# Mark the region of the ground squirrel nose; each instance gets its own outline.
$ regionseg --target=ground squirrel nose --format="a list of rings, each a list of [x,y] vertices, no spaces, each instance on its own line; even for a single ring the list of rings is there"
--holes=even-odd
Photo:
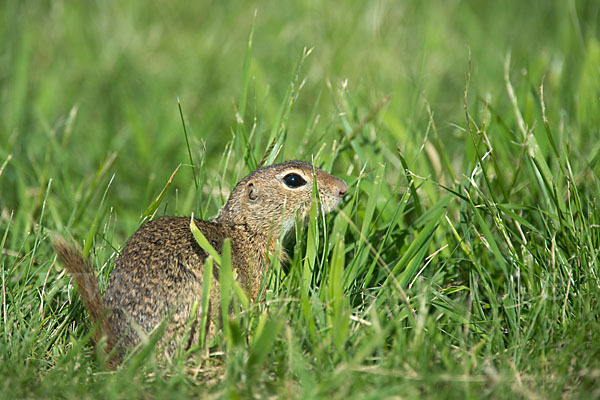
[[[342,185],[340,186],[339,193],[340,197],[344,196],[345,195],[347,191],[347,187],[346,183],[342,181]]]

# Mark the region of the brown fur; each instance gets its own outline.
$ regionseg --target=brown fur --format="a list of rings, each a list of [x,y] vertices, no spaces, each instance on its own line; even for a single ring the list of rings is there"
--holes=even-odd
[[[103,301],[91,268],[77,248],[60,239],[53,241],[59,257],[78,285],[83,301],[93,321],[101,323],[102,334],[106,335],[109,351],[119,341],[119,348],[129,348],[135,345],[169,316],[163,339],[168,354],[172,354],[182,339],[194,303],[202,303],[203,267],[207,255],[195,241],[189,227],[191,218],[163,217],[146,223],[130,238],[117,259]],[[346,191],[346,184],[341,180],[304,162],[290,161],[258,169],[247,176],[237,184],[215,221],[194,220],[197,226],[216,250],[220,253],[224,239],[231,238],[232,263],[238,280],[252,301],[256,301],[268,264],[268,254],[275,252],[277,241],[293,226],[297,216],[305,219],[309,214],[312,191],[312,178],[315,173],[323,210],[327,213],[337,205]],[[219,269],[215,266],[209,306],[209,335],[214,334],[219,315],[220,295],[218,284]],[[301,187],[287,188],[283,178],[291,173],[300,175],[307,183]],[[193,329],[186,344],[190,345],[198,341],[198,329]]]

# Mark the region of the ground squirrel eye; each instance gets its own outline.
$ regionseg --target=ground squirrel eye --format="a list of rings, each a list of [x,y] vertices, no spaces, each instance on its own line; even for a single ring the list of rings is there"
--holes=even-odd
[[[283,179],[286,185],[290,188],[297,188],[306,184],[306,181],[299,175],[295,173],[291,173],[284,176]]]

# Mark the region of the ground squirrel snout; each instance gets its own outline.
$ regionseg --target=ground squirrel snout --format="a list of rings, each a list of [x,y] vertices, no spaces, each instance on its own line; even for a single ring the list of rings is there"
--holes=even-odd
[[[106,336],[109,350],[116,346],[121,349],[133,346],[169,316],[162,343],[167,353],[171,355],[183,338],[194,304],[200,304],[202,297],[204,260],[207,256],[194,239],[189,227],[191,219],[183,217],[162,217],[144,224],[131,236],[115,263],[104,298],[100,297],[97,282],[93,277],[93,270],[77,247],[55,237],[53,243],[62,262],[77,282],[81,296],[94,322],[100,321],[101,333]],[[197,226],[216,250],[220,252],[225,238],[231,239],[232,264],[241,285],[252,300],[256,300],[269,262],[269,254],[275,254],[278,239],[291,230],[297,220],[305,220],[310,213],[314,175],[322,212],[329,213],[338,205],[348,188],[344,181],[305,162],[290,161],[257,169],[241,180],[233,189],[227,202],[213,221],[194,220]],[[220,297],[217,267],[211,288],[207,331],[209,335],[214,333],[219,315]],[[193,346],[199,339],[199,327],[193,326],[187,338],[187,346]]]
[[[283,228],[284,233],[292,227],[297,214],[301,219],[307,218],[310,207],[313,185],[313,171],[317,180],[317,186],[322,207],[324,212],[328,213],[336,207],[347,190],[346,182],[323,171],[307,163],[295,161],[288,162],[258,169],[241,180],[234,188],[229,199],[216,219],[216,223],[227,224],[244,224],[250,229],[262,234],[269,231],[274,237],[278,237],[281,232],[279,225]]]

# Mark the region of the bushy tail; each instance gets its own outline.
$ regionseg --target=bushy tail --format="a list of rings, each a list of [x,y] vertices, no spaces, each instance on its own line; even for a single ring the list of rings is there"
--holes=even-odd
[[[116,343],[116,339],[107,317],[107,311],[101,296],[97,280],[93,271],[91,264],[85,260],[81,250],[74,244],[58,236],[52,238],[53,246],[59,258],[69,273],[75,280],[78,286],[80,295],[91,318],[93,324],[98,324],[100,328],[96,330],[95,339],[97,343],[103,335],[107,337],[107,351],[110,352]]]

